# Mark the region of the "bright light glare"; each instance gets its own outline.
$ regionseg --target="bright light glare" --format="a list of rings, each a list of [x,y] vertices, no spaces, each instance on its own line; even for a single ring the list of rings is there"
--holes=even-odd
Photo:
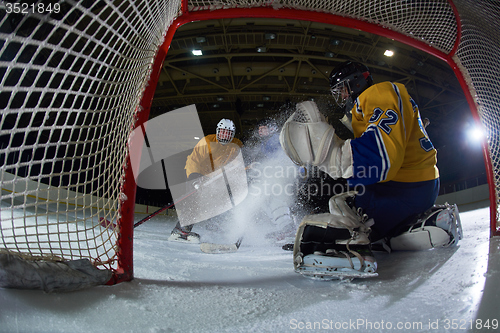
[[[394,54],[394,52],[390,50],[386,50],[384,53],[384,55],[388,57],[392,57]]]
[[[200,50],[194,50],[193,49],[192,54],[196,56],[200,56],[203,55],[202,51]]]
[[[481,128],[478,127],[474,127],[468,130],[468,136],[470,140],[477,142],[482,141],[484,137],[484,133]]]

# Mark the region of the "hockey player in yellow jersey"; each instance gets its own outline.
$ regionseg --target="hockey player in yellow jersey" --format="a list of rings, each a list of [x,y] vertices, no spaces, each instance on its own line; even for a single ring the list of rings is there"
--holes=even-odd
[[[242,142],[238,139],[234,137],[234,130],[222,128],[218,128],[219,135],[215,134],[211,134],[206,136],[199,141],[187,159],[185,168],[188,179],[191,180],[195,178],[207,175],[230,162],[239,152],[242,146]],[[234,128],[234,125],[229,124],[228,128]],[[228,121],[227,119],[223,119],[222,121]],[[225,134],[225,139],[221,137]]]
[[[461,237],[461,228],[456,206],[434,207],[439,190],[439,172],[437,166],[437,153],[422,123],[418,107],[402,83],[382,82],[375,84],[368,68],[360,63],[348,61],[337,66],[330,74],[330,87],[335,100],[347,112],[341,122],[353,132],[354,139],[341,140],[314,103],[309,101],[298,103],[296,112],[287,120],[280,134],[280,142],[287,155],[297,164],[305,166],[310,165],[320,168],[334,178],[345,178],[351,190],[333,197],[329,200],[329,213],[309,215],[304,218],[297,233],[294,249],[294,264],[297,272],[318,277],[367,277],[376,275],[377,265],[369,244],[378,241],[384,241],[384,245],[397,249],[411,250],[445,246],[456,244]],[[416,227],[417,216],[422,224]],[[323,262],[319,267],[316,262]]]
[[[370,87],[356,100],[352,114],[352,126],[355,139],[359,138],[365,133],[374,135],[372,140],[364,140],[371,144],[380,142],[380,148],[377,144],[377,149],[366,149],[363,145],[357,146],[358,141],[352,146],[360,150],[357,160],[360,166],[371,166],[373,171],[378,171],[373,175],[363,175],[364,169],[359,167],[353,171],[361,174],[353,176],[361,183],[369,184],[375,181],[385,181],[412,182],[428,181],[438,179],[439,172],[436,166],[437,161],[436,152],[422,124],[418,108],[404,86],[399,83],[383,82]],[[377,168],[372,167],[377,164]]]
[[[229,119],[221,119],[217,125],[216,134],[207,135],[198,142],[191,153],[187,158],[185,167],[188,184],[194,184],[196,188],[196,182],[202,182],[204,176],[206,176],[232,161],[238,155],[243,144],[240,140],[234,137],[236,129],[233,121]],[[192,231],[193,225],[181,227],[179,221],[172,231],[168,241],[189,242],[198,243],[200,238],[198,234]]]

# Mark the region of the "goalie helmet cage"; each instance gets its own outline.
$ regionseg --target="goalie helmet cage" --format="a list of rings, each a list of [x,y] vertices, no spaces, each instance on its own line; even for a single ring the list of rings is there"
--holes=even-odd
[[[488,134],[488,141],[483,148],[490,191],[491,235],[500,235],[498,205],[500,146],[498,135],[500,124],[499,67],[500,33],[497,27],[500,11],[496,1],[436,0],[395,1],[339,0],[261,0],[185,1],[146,0],[124,1],[61,0],[52,2],[38,1],[28,8],[8,6],[8,2],[0,2],[0,148],[1,188],[0,251],[19,254],[28,260],[63,261],[87,259],[97,268],[112,270],[113,276],[109,284],[131,280],[133,276],[133,228],[136,184],[130,166],[127,143],[134,128],[148,120],[152,100],[163,62],[176,29],[186,23],[199,20],[246,17],[306,20],[353,28],[391,38],[425,51],[449,64],[455,73],[464,91],[475,120],[482,123]],[[101,218],[117,222],[116,227],[106,228],[99,223]]]

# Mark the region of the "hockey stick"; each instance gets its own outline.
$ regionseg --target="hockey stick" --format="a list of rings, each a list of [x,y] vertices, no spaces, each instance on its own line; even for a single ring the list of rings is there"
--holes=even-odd
[[[205,253],[214,254],[231,253],[236,252],[239,248],[241,244],[243,237],[241,237],[236,241],[236,243],[231,244],[227,244],[205,243],[201,243],[200,246],[201,251]]]
[[[196,189],[191,192],[187,194],[183,197],[181,198],[177,201],[171,204],[168,204],[164,206],[156,211],[147,216],[134,224],[134,228],[135,228],[140,225],[152,218],[156,216],[162,212],[174,206],[183,200],[195,193],[197,191]]]
[[[140,225],[161,213],[166,210],[174,206],[194,193],[197,190],[194,190],[178,200],[178,201],[170,204],[170,203],[162,207],[139,221],[135,223],[133,227],[135,228]],[[116,228],[116,223],[114,223],[102,217],[100,218],[99,219],[100,225],[105,228],[113,229]]]
[[[243,237],[242,235],[236,242],[237,243],[229,244],[203,243],[200,244],[200,250],[205,253],[215,254],[226,253],[231,253],[236,252],[239,248],[241,244]],[[231,203],[234,209],[235,204],[233,198],[232,193],[224,167],[221,168],[221,169],[227,189]]]
[[[103,217],[100,217],[99,220],[101,226],[108,229],[112,230],[118,226],[114,223],[108,220]]]
[[[175,202],[171,204],[168,204],[142,219],[134,224],[134,228],[135,228],[140,225],[159,214],[164,211],[174,206],[198,191],[201,186],[205,186],[209,184],[222,177],[222,174],[218,175],[210,178],[204,182],[195,186],[195,189],[181,198]]]

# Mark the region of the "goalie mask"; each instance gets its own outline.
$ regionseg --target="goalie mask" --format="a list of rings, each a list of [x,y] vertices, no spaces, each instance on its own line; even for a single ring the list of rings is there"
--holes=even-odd
[[[351,110],[357,97],[365,90],[373,84],[373,79],[367,66],[357,62],[348,61],[343,63],[342,63],[332,70],[329,80],[330,84],[331,92],[338,106],[344,110],[346,114],[341,122],[352,131],[352,115]]]
[[[230,143],[233,139],[235,135],[235,126],[233,121],[228,119],[222,119],[217,125],[216,133],[216,137],[217,141],[223,145]]]

